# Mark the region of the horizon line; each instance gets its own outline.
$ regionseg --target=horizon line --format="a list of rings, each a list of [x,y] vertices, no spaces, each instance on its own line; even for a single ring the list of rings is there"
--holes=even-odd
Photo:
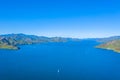
[[[120,36],[120,35],[114,35],[102,37],[89,37],[83,38],[77,37],[73,37],[67,36],[69,37],[63,36],[49,36],[41,35],[33,34],[21,33],[7,33],[3,34],[5,33],[1,34],[0,32],[0,35],[4,35],[13,34],[19,34],[30,35],[42,37],[58,37],[67,38],[71,38],[84,39],[90,39],[95,38],[93,39],[98,38],[105,38],[116,37]]]

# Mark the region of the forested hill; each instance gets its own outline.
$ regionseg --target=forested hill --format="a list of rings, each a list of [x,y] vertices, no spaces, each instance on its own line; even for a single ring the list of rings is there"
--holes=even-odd
[[[19,49],[18,46],[19,45],[33,44],[37,43],[50,42],[61,42],[72,41],[76,41],[77,39],[77,41],[80,39],[67,38],[57,37],[53,37],[49,38],[51,37],[38,36],[32,35],[18,34],[7,34],[5,35],[0,35],[0,49]]]

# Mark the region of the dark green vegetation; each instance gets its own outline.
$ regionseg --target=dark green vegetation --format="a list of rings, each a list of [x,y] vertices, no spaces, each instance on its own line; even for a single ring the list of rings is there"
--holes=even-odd
[[[22,45],[33,44],[39,43],[50,42],[64,42],[68,41],[79,40],[79,39],[66,38],[58,37],[50,37],[52,38],[40,36],[31,35],[19,34],[9,34],[5,35],[0,35],[0,49],[16,49],[14,50],[19,49],[18,45]]]
[[[119,52],[120,54],[120,36],[116,36],[114,37],[106,38],[100,39],[97,41],[104,42],[100,45],[96,46],[96,48],[100,48],[110,50],[114,50],[112,51]]]

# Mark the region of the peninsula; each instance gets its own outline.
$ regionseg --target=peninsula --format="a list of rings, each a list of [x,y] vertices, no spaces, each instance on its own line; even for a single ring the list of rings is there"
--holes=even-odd
[[[110,50],[112,50],[116,52],[120,53],[120,36],[116,36],[114,37],[107,38],[101,39],[98,40],[102,42],[103,42],[103,43],[95,47],[98,48]]]

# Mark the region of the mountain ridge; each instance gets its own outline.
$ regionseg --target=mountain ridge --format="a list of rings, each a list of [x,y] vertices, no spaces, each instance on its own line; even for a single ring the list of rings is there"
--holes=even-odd
[[[80,40],[75,38],[70,38],[56,37],[47,37],[43,36],[29,35],[24,34],[20,33],[21,34],[8,34],[0,35],[0,49],[16,49],[14,50],[19,49],[18,45],[25,45],[38,43],[49,42],[62,42],[72,41],[76,40],[74,41]]]

